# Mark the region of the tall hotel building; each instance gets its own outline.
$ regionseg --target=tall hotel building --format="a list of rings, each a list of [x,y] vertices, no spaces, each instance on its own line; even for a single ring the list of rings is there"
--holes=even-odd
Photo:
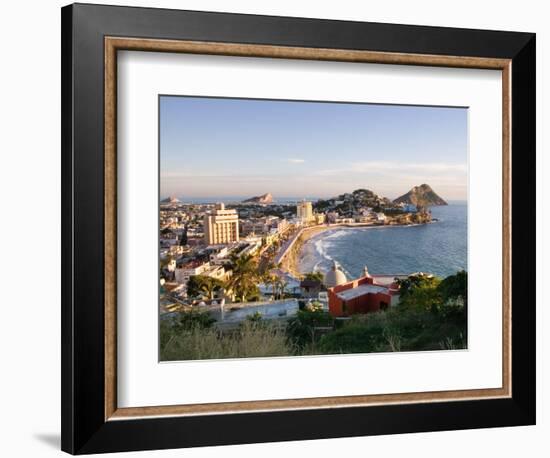
[[[312,220],[313,218],[313,214],[312,203],[309,201],[304,201],[306,200],[297,203],[297,218],[302,220],[304,222],[308,222]]]
[[[208,245],[226,244],[239,241],[239,229],[238,214],[236,210],[232,209],[225,209],[224,203],[218,203],[212,214],[206,215],[204,218],[204,234],[205,240]]]

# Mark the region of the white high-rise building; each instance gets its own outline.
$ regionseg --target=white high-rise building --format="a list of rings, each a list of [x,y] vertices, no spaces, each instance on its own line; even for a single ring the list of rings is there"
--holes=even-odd
[[[231,209],[225,209],[224,203],[219,203],[211,214],[204,216],[204,235],[206,243],[210,245],[226,244],[239,241],[239,223],[237,210]]]

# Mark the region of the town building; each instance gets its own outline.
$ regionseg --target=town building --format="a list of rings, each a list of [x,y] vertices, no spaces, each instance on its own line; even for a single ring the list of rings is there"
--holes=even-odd
[[[313,220],[314,220],[316,224],[320,225],[325,223],[326,217],[324,213],[315,213],[313,216]]]
[[[242,236],[246,236],[252,234],[261,234],[261,235],[270,233],[273,229],[281,233],[287,230],[289,225],[287,220],[274,216],[267,216],[260,218],[251,218],[239,222]]]
[[[332,271],[326,274],[327,280],[334,280],[335,285],[331,287],[327,284],[328,289],[329,313],[335,317],[343,317],[355,314],[361,314],[384,310],[391,306],[397,305],[399,298],[399,288],[395,281],[388,282],[389,275],[382,276],[370,275],[366,267],[361,277],[350,281],[344,280],[346,276],[338,275],[339,270],[334,266]],[[333,271],[333,275],[328,275]]]
[[[326,216],[328,223],[334,224],[339,217],[339,213],[334,211],[326,213]]]
[[[403,204],[402,209],[404,212],[415,213],[418,211],[417,206],[413,204]]]
[[[313,213],[312,202],[303,200],[303,201],[297,203],[297,218],[303,222],[308,222],[312,220],[313,218]]]
[[[219,203],[211,214],[205,215],[203,224],[204,228],[204,234],[205,242],[209,245],[227,244],[239,241],[239,219],[237,211],[233,209],[225,209],[224,203]]]
[[[178,265],[175,270],[175,280],[177,283],[186,284],[191,276],[201,275],[210,267],[210,263],[198,260],[194,260],[182,265]]]
[[[166,269],[170,272],[174,272],[176,268],[176,260],[174,259],[170,259],[167,264],[166,267]]]
[[[376,213],[376,220],[380,223],[385,223],[387,219],[386,215],[384,213],[380,212],[378,213]]]
[[[226,280],[230,274],[230,272],[225,270],[224,265],[211,265],[210,262],[204,262],[196,260],[177,266],[174,273],[175,281],[178,283],[186,285],[190,278],[190,277],[199,275],[214,278],[220,280]]]
[[[212,265],[222,265],[230,263],[230,255],[232,251],[229,246],[225,246],[220,249],[213,252],[209,255],[209,260]]]

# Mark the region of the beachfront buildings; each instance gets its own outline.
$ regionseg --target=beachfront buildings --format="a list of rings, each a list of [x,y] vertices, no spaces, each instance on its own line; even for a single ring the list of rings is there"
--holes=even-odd
[[[376,276],[370,275],[366,267],[361,277],[348,282],[343,272],[339,269],[335,263],[331,271],[328,272],[325,278],[325,283],[328,287],[329,313],[335,317],[343,317],[355,314],[373,312],[386,309],[397,304],[399,300],[399,288],[392,276]]]
[[[225,205],[222,203],[218,203],[212,213],[204,216],[204,237],[207,245],[212,245],[227,244],[239,241],[239,219],[237,211],[233,209],[225,209]]]
[[[307,223],[313,219],[313,211],[312,202],[303,200],[303,201],[297,203],[297,219],[301,220],[303,223]]]
[[[240,225],[241,235],[246,236],[252,234],[266,234],[275,233],[280,234],[285,232],[289,227],[289,223],[286,219],[271,215],[267,216],[257,217],[250,217],[241,222]]]
[[[325,221],[325,213],[313,213],[313,207],[312,202],[304,200],[297,203],[296,208],[296,217],[295,221],[299,224],[305,225],[310,224],[323,224]]]

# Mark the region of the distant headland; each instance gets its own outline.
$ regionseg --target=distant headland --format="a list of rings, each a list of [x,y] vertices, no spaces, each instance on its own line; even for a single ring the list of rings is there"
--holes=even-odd
[[[262,195],[252,197],[243,201],[243,203],[267,204],[269,204],[273,203],[273,197],[271,193],[267,193]]]
[[[161,203],[166,203],[171,204],[180,203],[180,200],[174,196],[171,196],[166,198],[162,200],[161,199]]]
[[[428,184],[420,184],[422,185],[413,187],[410,191],[394,200],[393,203],[400,204],[398,203],[410,204],[424,207],[444,205],[448,205],[446,201],[436,194]]]

